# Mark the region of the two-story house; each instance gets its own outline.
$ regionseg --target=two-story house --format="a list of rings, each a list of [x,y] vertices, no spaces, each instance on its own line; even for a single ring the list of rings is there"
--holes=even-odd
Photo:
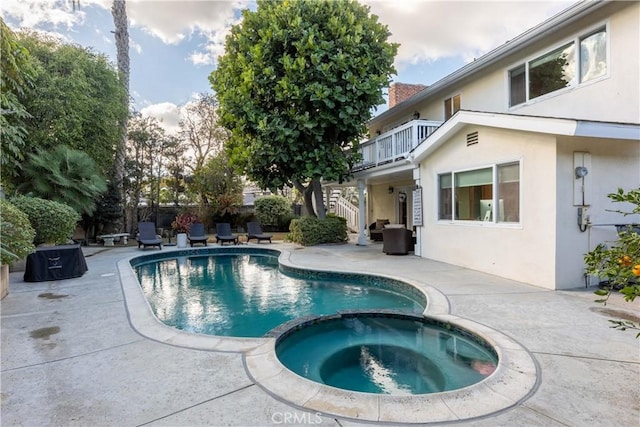
[[[391,92],[419,91],[368,122],[369,140],[359,146],[364,158],[348,185],[358,187],[360,198],[359,244],[368,244],[368,224],[382,218],[415,230],[415,255],[461,266],[551,289],[561,289],[585,286],[583,255],[600,243],[617,238],[614,224],[640,222],[638,215],[625,217],[610,211],[621,208],[605,196],[620,187],[628,190],[640,186],[640,2],[604,2],[580,2],[426,88],[396,84]]]

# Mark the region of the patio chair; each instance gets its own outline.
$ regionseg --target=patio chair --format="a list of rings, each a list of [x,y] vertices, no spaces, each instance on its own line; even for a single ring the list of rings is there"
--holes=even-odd
[[[232,234],[230,224],[228,223],[216,223],[216,243],[220,243],[222,246],[226,242],[232,242],[237,245],[238,243],[238,237]]]
[[[156,231],[155,224],[151,222],[138,222],[138,228],[139,232],[136,238],[138,242],[138,248],[142,247],[145,248],[148,246],[158,246],[161,251],[163,239],[158,234],[157,236]]]
[[[383,241],[383,230],[385,225],[390,223],[388,219],[378,219],[373,223],[369,227],[370,235],[370,239],[374,241]]]
[[[272,234],[264,234],[262,230],[260,222],[248,222],[247,225],[247,243],[252,239],[256,239],[258,244],[262,241],[269,241],[269,243],[272,243],[271,238],[272,240]]]
[[[413,234],[411,230],[404,228],[383,228],[383,252],[388,255],[392,254],[399,255],[405,255],[414,250],[413,238]]]
[[[191,248],[196,243],[201,243],[207,246],[207,242],[208,238],[207,234],[205,232],[204,224],[200,223],[194,223],[190,225],[188,238]]]

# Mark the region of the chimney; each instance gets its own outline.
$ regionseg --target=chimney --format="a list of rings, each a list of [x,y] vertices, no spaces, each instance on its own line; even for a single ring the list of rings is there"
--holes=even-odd
[[[388,91],[388,103],[389,109],[409,98],[428,87],[426,85],[418,84],[409,84],[397,82],[398,83],[392,83]]]

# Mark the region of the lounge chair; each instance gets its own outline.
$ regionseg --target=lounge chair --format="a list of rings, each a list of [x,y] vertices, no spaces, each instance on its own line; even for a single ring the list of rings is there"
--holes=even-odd
[[[191,248],[196,243],[203,243],[207,247],[207,241],[208,237],[205,231],[204,224],[200,223],[192,223],[190,226],[188,238]]]
[[[137,236],[138,245],[139,249],[142,245],[145,249],[148,246],[158,246],[161,251],[163,239],[158,234],[157,236],[156,231],[155,224],[151,222],[138,222],[138,228],[139,232]]]
[[[262,230],[260,222],[248,222],[247,225],[247,243],[252,239],[256,239],[258,244],[262,241],[269,241],[269,243],[272,243],[271,238],[272,240],[272,234],[264,234]]]
[[[238,243],[238,237],[232,234],[230,224],[228,223],[217,223],[216,226],[216,243],[220,243],[222,246],[226,242],[232,242],[237,245]]]

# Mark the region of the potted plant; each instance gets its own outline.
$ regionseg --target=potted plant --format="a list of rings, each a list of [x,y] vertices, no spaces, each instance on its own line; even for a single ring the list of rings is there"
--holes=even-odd
[[[191,224],[199,221],[196,215],[189,213],[184,213],[176,216],[175,220],[172,223],[172,227],[176,236],[176,241],[177,247],[181,248],[185,248],[187,245],[187,233],[189,232]]]
[[[30,223],[27,215],[12,204],[4,199],[0,199],[0,262],[1,266],[0,285],[0,299],[4,298],[8,292],[9,266],[15,261],[23,258],[35,250],[33,243],[35,232]]]

